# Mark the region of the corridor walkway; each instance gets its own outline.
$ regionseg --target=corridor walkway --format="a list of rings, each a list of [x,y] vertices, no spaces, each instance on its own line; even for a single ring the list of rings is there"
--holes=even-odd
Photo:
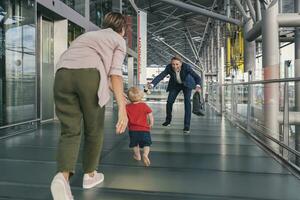
[[[177,200],[181,199],[188,200],[200,199],[205,200],[218,199],[222,200],[235,199],[300,199],[300,181],[251,140],[248,136],[238,129],[232,126],[223,118],[216,116],[214,112],[208,109],[205,117],[192,116],[191,134],[187,136],[182,135],[183,121],[183,107],[180,103],[175,105],[172,126],[166,128],[159,126],[164,120],[165,104],[151,103],[150,105],[153,109],[156,123],[152,133],[153,146],[150,155],[152,165],[148,168],[144,167],[142,163],[132,160],[132,153],[128,147],[128,135],[118,136],[114,135],[114,124],[117,116],[111,111],[107,111],[105,134],[105,143],[101,159],[100,169],[105,175],[105,182],[98,188],[87,190],[81,189],[82,177],[80,157],[78,163],[77,172],[71,181],[72,189],[75,199],[98,200]],[[0,140],[0,199],[51,199],[49,186],[56,169],[55,156],[58,139],[59,123],[49,123],[41,126],[38,130],[3,140]]]

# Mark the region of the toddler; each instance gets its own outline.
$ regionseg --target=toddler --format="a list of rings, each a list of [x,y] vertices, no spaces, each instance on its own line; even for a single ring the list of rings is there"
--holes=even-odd
[[[133,158],[138,161],[142,159],[146,167],[150,165],[150,161],[148,156],[150,151],[150,146],[152,143],[150,133],[150,128],[153,126],[154,120],[151,108],[147,104],[142,101],[143,96],[143,92],[137,87],[131,87],[128,92],[128,97],[131,103],[127,104],[126,108],[129,121],[128,122],[128,127],[129,131],[130,141],[129,147],[133,149],[134,155],[133,153]],[[141,158],[140,149],[141,147],[143,150],[143,155]]]

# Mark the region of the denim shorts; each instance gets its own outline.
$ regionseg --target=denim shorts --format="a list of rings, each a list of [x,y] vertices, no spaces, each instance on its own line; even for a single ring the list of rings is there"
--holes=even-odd
[[[140,148],[142,148],[146,146],[150,146],[152,144],[150,132],[144,131],[129,131],[130,142],[129,146],[130,148],[135,147],[139,145]]]

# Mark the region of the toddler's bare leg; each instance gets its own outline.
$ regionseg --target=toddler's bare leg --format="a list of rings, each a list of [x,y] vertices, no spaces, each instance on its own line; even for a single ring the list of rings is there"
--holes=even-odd
[[[137,147],[133,147],[134,154],[133,157],[134,159],[140,161],[141,159],[140,150],[139,146],[135,146]]]
[[[145,165],[146,166],[150,166],[150,161],[148,156],[150,151],[150,147],[149,146],[145,146],[143,150],[143,161]]]

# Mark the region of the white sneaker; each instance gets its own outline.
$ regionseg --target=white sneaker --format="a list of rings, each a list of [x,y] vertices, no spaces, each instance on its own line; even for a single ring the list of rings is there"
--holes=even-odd
[[[104,175],[103,173],[99,173],[96,171],[94,171],[94,176],[92,177],[89,176],[89,174],[84,174],[83,181],[83,187],[84,189],[88,189],[93,187],[103,182],[104,180]]]
[[[74,198],[73,198],[69,183],[68,182],[64,177],[62,173],[57,173],[55,177],[53,179],[51,183],[51,192],[54,200],[74,200]]]

